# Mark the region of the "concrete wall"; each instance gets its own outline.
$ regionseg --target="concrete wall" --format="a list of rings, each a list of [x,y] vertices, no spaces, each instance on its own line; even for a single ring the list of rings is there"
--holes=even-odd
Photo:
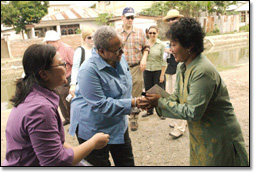
[[[33,44],[42,44],[43,42],[43,38],[38,38],[38,39],[20,40],[11,40],[10,43],[10,50],[12,54],[12,57],[10,58],[22,58],[24,52],[27,48],[28,47]],[[74,35],[62,36],[61,39],[63,42],[73,47],[74,49],[81,45],[81,34],[76,34]]]
[[[222,33],[232,32],[236,31],[239,32],[239,15],[235,15],[227,16],[223,15],[225,16],[215,16],[201,17],[197,20],[201,23],[201,25],[205,30],[205,32],[211,32],[215,29],[218,28],[221,34]]]
[[[4,40],[6,39],[1,39],[1,59],[3,59],[10,58],[8,50],[8,46],[6,41]]]

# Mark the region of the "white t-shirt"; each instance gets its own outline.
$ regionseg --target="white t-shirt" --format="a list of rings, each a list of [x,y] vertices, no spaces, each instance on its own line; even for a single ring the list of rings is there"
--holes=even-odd
[[[75,86],[77,82],[77,77],[80,65],[81,60],[81,56],[82,52],[81,48],[77,48],[75,51],[73,58],[73,63],[71,75],[71,81],[70,85],[74,84]],[[83,63],[87,60],[92,56],[92,49],[90,50],[86,49],[82,46],[85,50],[85,59]]]

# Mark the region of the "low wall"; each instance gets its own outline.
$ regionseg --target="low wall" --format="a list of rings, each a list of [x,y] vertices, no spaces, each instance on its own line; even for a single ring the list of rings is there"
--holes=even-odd
[[[249,40],[249,32],[245,32],[243,33],[229,34],[223,35],[211,36],[205,37],[204,41],[205,45],[205,47],[208,46],[212,45],[212,46],[216,45],[220,45],[234,42],[241,42]]]
[[[1,68],[4,63],[8,62],[13,63],[13,61],[18,61],[15,59],[21,60],[22,57],[24,52],[31,44],[42,43],[43,43],[43,38],[36,38],[38,39],[20,40],[14,40],[10,41],[11,58],[2,59],[1,62]],[[223,35],[211,36],[205,37],[204,41],[205,47],[211,47],[209,46],[224,44],[234,42],[240,42],[249,40],[249,32],[244,32],[246,33],[229,34]],[[81,45],[81,34],[78,34],[74,35],[62,36],[61,39],[63,42],[69,45],[74,49]],[[20,64],[21,63],[17,64],[14,64],[19,66]]]
[[[43,42],[43,38],[35,38],[37,39],[19,40],[11,40],[9,41],[10,46],[11,58],[22,58],[24,52],[30,45],[35,44],[42,44]],[[81,34],[74,34],[76,35],[61,36],[61,40],[65,43],[73,47],[74,49],[81,45]]]

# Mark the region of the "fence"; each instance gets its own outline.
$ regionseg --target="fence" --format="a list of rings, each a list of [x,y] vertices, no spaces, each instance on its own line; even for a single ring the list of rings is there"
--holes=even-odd
[[[211,32],[218,29],[220,33],[237,32],[239,32],[239,15],[232,15],[228,16],[224,15],[225,16],[215,16],[201,17],[197,20],[201,23],[201,25],[206,33]]]

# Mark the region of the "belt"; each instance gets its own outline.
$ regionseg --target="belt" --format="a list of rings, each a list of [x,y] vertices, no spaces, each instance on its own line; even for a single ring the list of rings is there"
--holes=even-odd
[[[138,63],[135,63],[131,64],[133,63],[128,64],[130,68],[131,67],[134,67],[141,64],[139,63],[141,62],[136,62]]]

